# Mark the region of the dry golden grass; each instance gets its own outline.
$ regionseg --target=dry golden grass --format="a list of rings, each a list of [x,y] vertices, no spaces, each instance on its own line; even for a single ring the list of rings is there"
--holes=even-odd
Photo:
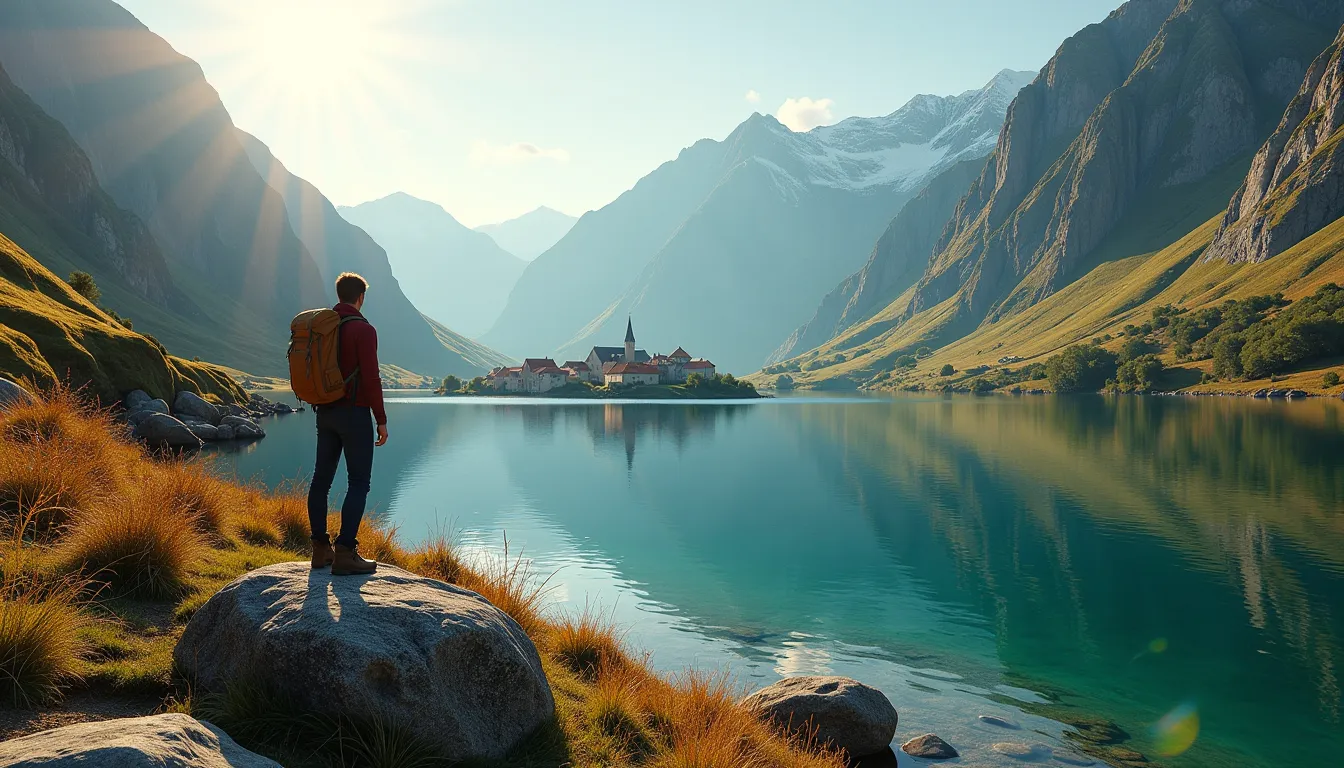
[[[159,461],[129,442],[105,414],[83,408],[69,393],[58,393],[38,404],[0,414],[0,494],[9,486],[15,535],[0,547],[0,701],[29,707],[56,696],[68,685],[94,686],[112,693],[156,693],[171,702],[187,697],[171,682],[171,651],[187,619],[217,590],[249,569],[306,556],[310,546],[305,497],[296,486],[276,494],[222,480],[194,461]],[[474,590],[512,617],[536,641],[557,700],[557,719],[501,764],[534,768],[567,762],[576,768],[616,765],[840,768],[840,758],[777,733],[735,704],[736,692],[726,676],[689,673],[668,677],[653,672],[645,658],[630,654],[607,616],[590,608],[575,616],[554,616],[548,606],[550,580],[534,572],[531,562],[505,545],[502,556],[466,556],[444,535],[409,550],[398,544],[395,529],[367,516],[357,535],[363,555]],[[369,765],[414,753],[395,728],[365,732],[350,724],[350,739],[332,741],[328,732],[311,749],[328,750],[335,744]],[[266,741],[280,713],[234,713],[237,728],[251,747],[284,755],[289,747]],[[33,537],[34,519],[50,506],[60,506],[62,516],[48,537]],[[167,618],[145,621],[143,606],[157,606],[150,612]],[[339,515],[330,515],[329,531],[338,532]],[[90,609],[113,618],[93,621]]]

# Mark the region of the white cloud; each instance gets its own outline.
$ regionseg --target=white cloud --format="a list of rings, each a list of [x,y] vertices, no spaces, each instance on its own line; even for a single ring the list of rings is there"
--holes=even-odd
[[[782,124],[796,132],[803,132],[819,126],[828,125],[835,121],[832,112],[834,101],[828,98],[814,100],[808,97],[788,98],[777,112],[776,117]]]
[[[516,164],[540,160],[549,160],[566,164],[570,159],[569,151],[559,148],[543,148],[527,142],[520,142],[504,145],[498,145],[482,140],[473,144],[469,158],[472,163],[482,165]]]
[[[760,93],[753,89],[747,91],[745,95],[746,101],[753,104],[760,102],[761,98]]]

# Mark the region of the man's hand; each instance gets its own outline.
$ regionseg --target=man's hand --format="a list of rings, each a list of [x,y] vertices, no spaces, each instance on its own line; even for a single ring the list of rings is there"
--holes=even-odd
[[[388,441],[388,432],[385,424],[379,424],[377,427],[377,438],[375,442],[375,446],[382,446]]]

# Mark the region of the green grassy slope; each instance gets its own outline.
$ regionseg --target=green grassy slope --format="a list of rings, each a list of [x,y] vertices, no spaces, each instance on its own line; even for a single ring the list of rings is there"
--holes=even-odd
[[[9,239],[0,234],[0,374],[15,380],[28,380],[42,387],[64,382],[76,388],[86,387],[104,403],[115,402],[131,389],[142,389],[157,397],[169,399],[179,390],[217,395],[226,400],[243,399],[243,393],[222,369],[169,356],[151,339],[126,329],[78,294]]]

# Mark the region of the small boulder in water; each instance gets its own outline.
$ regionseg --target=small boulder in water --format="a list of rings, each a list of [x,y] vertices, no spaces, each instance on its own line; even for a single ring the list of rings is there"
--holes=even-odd
[[[757,691],[743,700],[743,705],[760,717],[798,734],[804,734],[815,727],[818,742],[842,749],[852,758],[864,757],[889,748],[898,724],[898,713],[882,692],[852,679],[840,677],[806,676],[785,679]]]
[[[135,436],[149,443],[174,448],[199,449],[203,443],[185,423],[167,414],[152,413],[138,422],[134,430]]]
[[[995,715],[981,715],[977,717],[982,723],[1012,730],[1019,730],[1020,726],[1014,722],[1002,717]]]
[[[927,733],[909,740],[902,745],[902,750],[911,756],[929,759],[951,759],[959,756],[958,751],[944,740],[932,733]]]

